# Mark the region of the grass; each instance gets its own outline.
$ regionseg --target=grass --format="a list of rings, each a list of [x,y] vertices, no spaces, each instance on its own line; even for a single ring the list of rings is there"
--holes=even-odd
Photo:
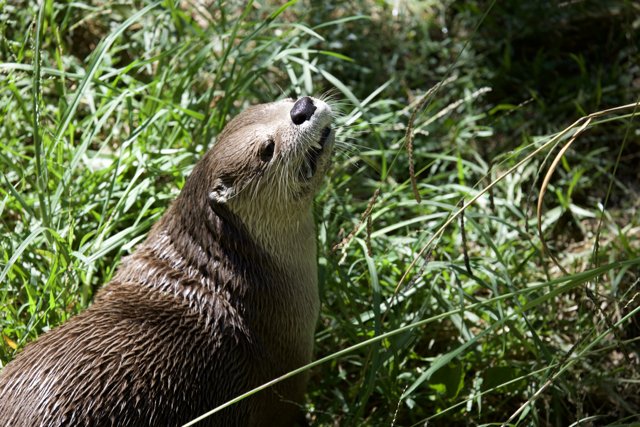
[[[640,422],[638,201],[637,160],[640,44],[635,3],[622,1],[519,5],[488,1],[374,2],[361,0],[338,6],[305,3],[196,6],[196,2],[77,3],[0,3],[0,171],[0,364],[7,364],[25,344],[88,306],[95,291],[110,279],[121,257],[131,252],[179,191],[192,166],[213,142],[228,119],[249,105],[286,96],[331,93],[341,113],[338,139],[342,141],[327,183],[316,199],[322,307],[306,410],[313,425],[623,425]],[[411,184],[410,162],[421,201],[417,201]],[[411,160],[406,145],[412,139]]]

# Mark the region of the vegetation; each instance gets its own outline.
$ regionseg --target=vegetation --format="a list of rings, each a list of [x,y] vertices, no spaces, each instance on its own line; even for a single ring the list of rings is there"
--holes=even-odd
[[[0,366],[8,363],[25,344],[88,306],[95,291],[110,279],[121,258],[131,252],[179,191],[191,168],[231,117],[249,105],[286,96],[329,94],[339,111],[338,149],[326,186],[316,199],[323,306],[316,339],[317,364],[313,369],[306,410],[312,425],[626,425],[640,421],[640,271],[638,162],[640,79],[640,5],[630,0],[587,0],[576,2],[502,2],[479,0],[378,1],[363,0],[337,5],[301,0],[297,3],[187,1],[71,2],[0,0],[0,352]]]

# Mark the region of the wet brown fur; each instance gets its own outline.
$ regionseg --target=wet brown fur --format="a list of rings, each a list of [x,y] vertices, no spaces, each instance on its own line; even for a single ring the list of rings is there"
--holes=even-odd
[[[0,425],[23,426],[169,426],[182,424],[236,396],[310,361],[318,307],[315,235],[310,203],[326,169],[329,153],[323,153],[315,176],[309,181],[292,182],[306,139],[317,137],[319,131],[315,128],[302,135],[286,121],[291,100],[249,108],[228,125],[214,146],[195,167],[181,194],[151,231],[146,241],[130,256],[124,259],[112,281],[99,291],[93,304],[84,312],[30,344],[0,374]],[[300,375],[242,401],[197,425],[221,426],[263,426],[292,425],[299,414],[307,378]],[[271,163],[260,160],[259,152],[267,137],[275,141],[276,149]]]

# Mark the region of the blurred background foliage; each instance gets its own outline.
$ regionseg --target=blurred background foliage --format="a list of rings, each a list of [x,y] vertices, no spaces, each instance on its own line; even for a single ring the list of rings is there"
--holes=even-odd
[[[367,0],[344,2],[228,2],[208,0],[71,2],[0,0],[0,327],[0,362],[5,365],[25,344],[89,305],[93,293],[110,279],[121,257],[131,252],[176,195],[192,167],[231,117],[251,104],[307,94],[328,97],[338,111],[338,146],[327,184],[316,199],[323,307],[318,327],[316,351],[318,358],[416,322],[422,323],[313,368],[306,413],[312,425],[616,425],[640,422],[638,251],[639,218],[638,149],[640,138],[636,106],[594,116],[582,133],[576,120],[589,114],[638,102],[640,94],[640,4],[630,0],[538,1],[534,2]],[[419,204],[411,187],[407,135],[411,135]],[[577,136],[556,167],[548,185],[542,183],[557,153]],[[546,188],[539,219],[536,212],[541,186]],[[458,208],[477,197],[461,216]],[[538,224],[550,251],[544,252]]]

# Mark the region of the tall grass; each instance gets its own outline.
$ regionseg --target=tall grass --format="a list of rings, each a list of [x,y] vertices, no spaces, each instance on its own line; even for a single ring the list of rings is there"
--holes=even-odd
[[[508,6],[498,2],[354,2],[339,6],[312,3],[260,4],[140,2],[133,6],[104,1],[91,4],[46,2],[3,3],[0,46],[0,228],[0,363],[6,364],[26,343],[86,307],[96,289],[108,282],[121,258],[131,252],[176,195],[194,163],[214,141],[228,119],[248,105],[287,96],[330,93],[341,113],[338,132],[339,145],[327,183],[316,199],[323,308],[317,332],[315,361],[305,411],[313,425],[618,425],[640,421],[638,237],[636,146],[638,139],[638,60],[637,5],[623,1],[537,6]],[[610,35],[606,42],[585,30],[593,22],[605,23]],[[564,41],[579,34],[582,45]],[[411,187],[413,173],[420,202]],[[553,43],[541,35],[556,33]]]

